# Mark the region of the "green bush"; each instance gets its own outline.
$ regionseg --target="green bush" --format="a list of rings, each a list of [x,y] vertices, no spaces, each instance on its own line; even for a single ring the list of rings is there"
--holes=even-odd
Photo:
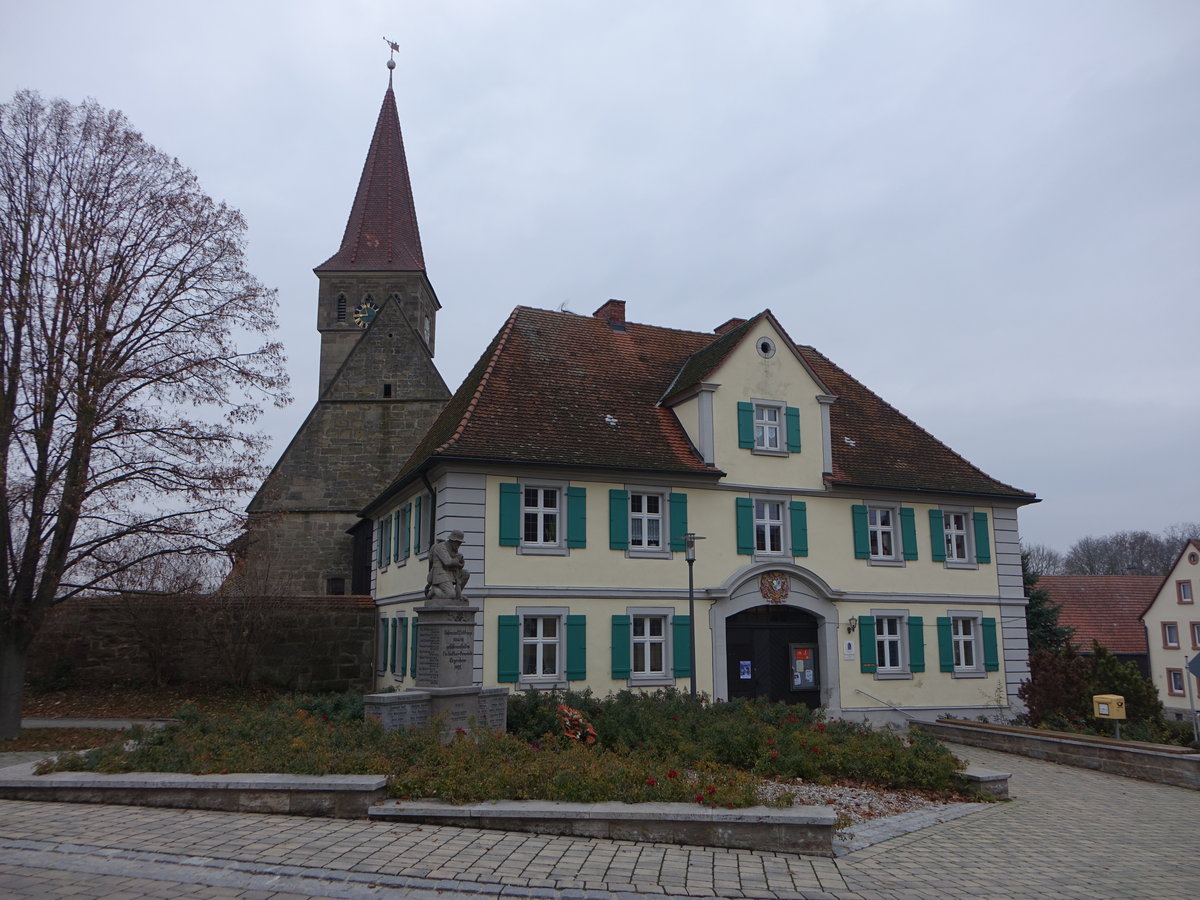
[[[669,761],[676,767],[717,766],[755,773],[764,777],[814,781],[853,780],[882,786],[950,790],[961,763],[937,741],[924,735],[903,736],[840,720],[825,721],[822,712],[788,704],[741,700],[714,703],[669,689],[646,694],[625,690],[599,700],[587,692],[529,692],[509,698],[509,730],[525,741],[544,740],[559,733],[556,710],[561,703],[583,712],[595,728],[598,748],[623,753],[640,753]]]

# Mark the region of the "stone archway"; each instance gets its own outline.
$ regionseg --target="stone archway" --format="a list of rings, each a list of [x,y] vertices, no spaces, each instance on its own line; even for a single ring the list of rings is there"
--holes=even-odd
[[[832,600],[834,593],[821,579],[804,568],[792,565],[760,564],[738,571],[726,583],[727,596],[713,603],[708,613],[713,639],[714,698],[727,700],[734,696],[757,695],[826,707],[832,714],[840,714],[839,639],[840,615]],[[793,692],[781,679],[794,677],[789,673],[800,670],[802,679],[804,666],[811,666],[813,687]],[[750,654],[750,677],[744,680],[743,659],[729,655],[734,651]],[[732,684],[743,680],[752,682],[751,686]]]

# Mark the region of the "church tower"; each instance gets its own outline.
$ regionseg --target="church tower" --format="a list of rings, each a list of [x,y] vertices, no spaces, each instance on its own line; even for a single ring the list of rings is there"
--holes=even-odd
[[[390,71],[389,80],[340,247],[314,271],[318,278],[317,329],[321,336],[318,397],[314,406],[248,507],[249,522],[238,574],[246,591],[264,595],[320,595],[368,592],[370,537],[357,513],[387,485],[451,395],[433,363],[438,300],[427,276]]]

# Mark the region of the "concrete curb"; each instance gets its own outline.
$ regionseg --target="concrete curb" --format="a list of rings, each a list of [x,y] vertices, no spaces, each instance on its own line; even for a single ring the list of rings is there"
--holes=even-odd
[[[741,809],[713,809],[685,803],[565,803],[545,801],[500,801],[459,806],[437,801],[388,801],[371,807],[368,814],[372,819],[447,826],[661,843],[668,843],[829,856],[833,856],[834,811],[824,807],[801,807],[779,808],[759,806]]]
[[[33,774],[35,762],[0,769],[0,799],[36,801],[96,803],[351,818],[364,818],[371,807],[386,798],[386,777],[346,775],[314,776],[267,774],[187,775],[175,773],[138,773],[100,774],[89,772],[57,772],[39,776]]]

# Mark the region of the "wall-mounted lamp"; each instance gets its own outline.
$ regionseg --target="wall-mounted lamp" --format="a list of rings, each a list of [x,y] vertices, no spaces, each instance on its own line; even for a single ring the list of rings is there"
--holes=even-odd
[[[858,624],[858,618],[855,616],[851,616],[847,621],[847,631],[852,634],[856,631]]]

